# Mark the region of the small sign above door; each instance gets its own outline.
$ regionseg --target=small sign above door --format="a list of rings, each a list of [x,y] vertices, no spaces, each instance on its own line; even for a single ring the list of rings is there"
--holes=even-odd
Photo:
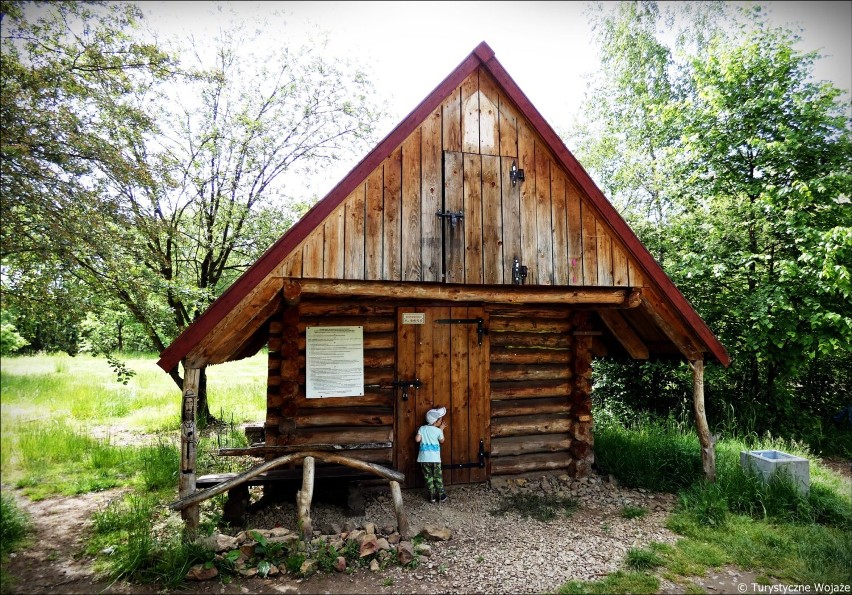
[[[425,324],[425,313],[402,313],[402,324],[414,324],[421,325]]]

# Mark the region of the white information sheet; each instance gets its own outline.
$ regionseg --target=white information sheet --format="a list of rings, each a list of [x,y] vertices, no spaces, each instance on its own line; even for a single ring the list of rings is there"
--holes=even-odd
[[[306,327],[306,398],[314,398],[364,396],[364,390],[363,326],[337,326],[335,327]]]

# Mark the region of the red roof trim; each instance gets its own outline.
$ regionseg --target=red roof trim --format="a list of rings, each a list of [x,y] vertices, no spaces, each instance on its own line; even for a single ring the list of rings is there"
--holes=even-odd
[[[388,155],[424,121],[463,80],[481,64],[481,56],[493,57],[493,51],[483,42],[469,55],[395,128],[336,186],[277,241],[194,322],[181,333],[160,355],[158,366],[167,371],[173,369],[188,352],[222,320],[227,313],[234,307],[316,228]]]
[[[589,175],[559,137],[495,57],[485,62],[484,66],[498,82],[539,134],[553,151],[560,162],[574,177],[589,197],[595,207],[625,243],[648,275],[659,284],[665,295],[672,303],[688,325],[695,331],[719,362],[726,367],[730,364],[730,358],[725,348],[662,269],[618,212],[607,199]]]
[[[726,367],[731,361],[725,349],[642,244],[559,137],[497,60],[493,50],[483,41],[395,128],[335,187],[273,245],[192,324],[188,327],[162,352],[158,365],[167,372],[175,367],[186,354],[223,319],[226,314],[233,308],[325,219],[371,172],[441,104],[445,97],[481,64],[489,71],[553,151],[560,162],[574,177],[588,195],[594,205],[623,240],[650,278],[659,284],[668,298],[719,361]]]

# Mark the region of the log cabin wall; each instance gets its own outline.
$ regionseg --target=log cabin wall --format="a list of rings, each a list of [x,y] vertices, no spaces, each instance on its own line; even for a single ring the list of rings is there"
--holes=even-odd
[[[645,286],[640,268],[605,220],[594,209],[525,118],[485,71],[480,69],[472,73],[416,130],[394,149],[374,171],[284,260],[279,271],[283,277],[492,284],[510,284],[514,257],[528,268],[527,285]],[[513,161],[525,174],[525,180],[512,184],[509,173]],[[436,216],[437,212],[464,213],[454,226],[450,219]]]
[[[397,307],[402,303],[316,298],[282,309],[270,324],[266,441],[268,446],[344,443],[393,442],[396,392],[390,387],[396,374]],[[593,461],[590,387],[591,365],[591,336],[582,334],[591,329],[588,315],[567,307],[535,307],[494,305],[486,306],[490,347],[488,373],[484,394],[473,397],[490,401],[490,476],[559,469],[578,476],[587,474]],[[344,326],[357,325],[364,326],[364,397],[309,399],[305,398],[305,329],[309,326]],[[394,464],[394,449],[357,450],[358,458],[386,465]]]
[[[564,308],[515,308],[493,307],[489,309],[490,327],[491,470],[491,476],[546,470],[564,469],[574,477],[588,474],[593,461],[591,405],[590,392],[591,361],[588,356],[591,337],[573,335],[589,328],[586,316]]]
[[[388,305],[328,300],[312,300],[285,308],[270,326],[270,332],[280,329],[282,340],[270,334],[267,412],[265,431],[267,446],[322,444],[343,444],[391,442],[393,438],[393,392],[390,388],[394,375],[395,353],[395,306]],[[363,397],[309,399],[305,397],[305,329],[310,326],[364,326],[364,371],[365,393]],[[391,466],[393,453],[391,448],[357,450],[359,459]],[[280,344],[279,351],[272,349]]]

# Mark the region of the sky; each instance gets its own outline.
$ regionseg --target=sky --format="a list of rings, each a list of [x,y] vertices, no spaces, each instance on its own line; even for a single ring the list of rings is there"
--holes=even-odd
[[[268,26],[265,39],[271,44],[279,43],[282,35],[289,39],[310,37],[313,24],[329,32],[329,50],[336,55],[348,57],[367,67],[379,98],[386,101],[389,117],[377,132],[377,140],[383,138],[482,41],[488,43],[503,66],[555,131],[567,130],[579,110],[586,84],[583,76],[590,75],[597,62],[585,14],[586,2],[517,2],[489,1],[420,2],[370,1],[330,1],[238,2],[221,11],[213,1],[175,2],[140,2],[148,23],[166,33],[211,35],[229,19],[228,10],[261,17]],[[852,1],[830,2],[766,2],[775,24],[803,27],[801,51],[818,50],[828,57],[815,64],[815,78],[830,81],[843,90],[852,91]],[[332,184],[358,163],[360,157],[326,173]],[[314,184],[321,196],[332,187],[320,189],[321,181]]]

